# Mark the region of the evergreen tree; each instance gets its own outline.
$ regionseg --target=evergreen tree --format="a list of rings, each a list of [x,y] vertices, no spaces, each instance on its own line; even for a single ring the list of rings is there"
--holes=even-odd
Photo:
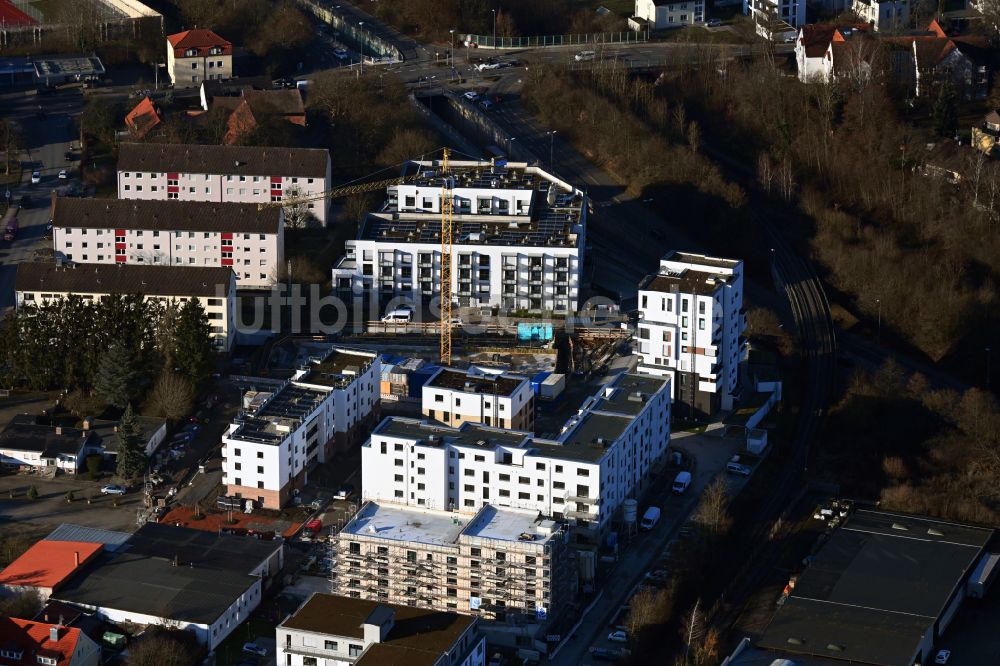
[[[174,350],[175,368],[196,387],[201,386],[211,373],[213,354],[212,333],[208,318],[200,302],[196,299],[189,299],[180,310],[175,329]]]
[[[118,427],[117,435],[118,439],[117,475],[123,479],[130,480],[140,476],[145,470],[148,464],[148,460],[143,450],[141,434],[131,404],[127,404]]]
[[[141,375],[135,367],[135,360],[131,351],[121,344],[116,343],[109,347],[100,360],[94,380],[94,389],[108,404],[121,408],[126,407],[137,393],[141,382]]]
[[[941,87],[933,108],[933,120],[934,128],[938,135],[945,137],[950,137],[954,135],[958,125],[958,121],[956,103],[956,98],[951,86],[946,81]]]

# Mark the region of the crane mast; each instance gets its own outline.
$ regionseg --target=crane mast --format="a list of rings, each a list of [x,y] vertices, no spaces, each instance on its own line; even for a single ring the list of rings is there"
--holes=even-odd
[[[439,330],[440,334],[440,361],[442,365],[450,365],[452,356],[452,264],[453,242],[453,186],[448,171],[449,152],[446,147],[443,152],[442,165],[441,226],[441,269],[440,290],[441,310]]]

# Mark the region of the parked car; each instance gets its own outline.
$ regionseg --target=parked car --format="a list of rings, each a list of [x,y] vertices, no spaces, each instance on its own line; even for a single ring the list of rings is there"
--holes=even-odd
[[[590,61],[596,59],[596,52],[592,50],[586,50],[578,53],[573,57],[576,62]]]
[[[413,318],[413,307],[404,305],[396,308],[388,312],[383,316],[382,321],[389,323],[410,323]]]
[[[609,641],[613,642],[624,643],[628,642],[628,635],[626,631],[621,630],[617,630],[610,633],[607,637]]]
[[[352,485],[348,484],[344,484],[335,492],[334,498],[338,500],[346,500],[350,498],[353,493],[354,489]]]
[[[471,102],[475,102],[479,100],[479,94],[474,91],[468,91],[463,94],[463,97]]]
[[[59,171],[58,176],[59,179],[68,179],[69,175],[67,169],[63,169]]]
[[[197,433],[200,427],[194,423],[190,423],[182,427],[182,432],[189,433]]]
[[[684,471],[680,471],[676,476],[672,486],[672,493],[676,495],[680,495],[684,494],[690,485],[692,480],[692,476],[690,472]]]
[[[478,103],[482,110],[488,112],[492,110],[493,106],[492,102],[488,100],[483,100]]]
[[[259,645],[254,642],[243,643],[245,644],[241,647],[243,652],[251,653],[262,657],[267,655],[267,649]]]
[[[602,648],[592,648],[590,654],[594,659],[602,661],[612,661],[610,662],[618,661],[623,655],[619,652],[620,651]]]
[[[102,487],[100,492],[105,495],[118,495],[120,496],[126,494],[127,490],[125,487],[113,484],[109,484]]]
[[[34,184],[39,184],[41,180],[41,175],[39,171],[34,171],[31,175],[31,183]]]
[[[341,48],[335,48],[333,52],[334,56],[340,61],[344,61],[349,59],[349,53],[345,49]]]
[[[714,19],[709,19],[706,23],[706,27],[717,27],[722,25],[722,20],[717,18],[712,18]]]
[[[934,663],[941,665],[947,664],[950,658],[951,651],[947,649],[941,649],[936,654]]]
[[[734,462],[728,462],[726,468],[727,473],[743,476],[749,476],[751,473],[751,469],[747,466]]]

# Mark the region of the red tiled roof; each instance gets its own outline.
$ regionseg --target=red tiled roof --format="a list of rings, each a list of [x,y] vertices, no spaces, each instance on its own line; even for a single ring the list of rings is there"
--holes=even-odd
[[[0,26],[8,27],[36,25],[37,21],[27,14],[22,11],[7,0],[0,0]]]
[[[102,544],[83,542],[42,540],[30,547],[23,555],[13,562],[0,573],[0,585],[32,587],[47,589],[54,589],[64,582],[81,566],[97,555],[102,549]]]
[[[152,101],[149,97],[144,97],[143,100],[132,109],[125,118],[125,122],[130,132],[137,138],[142,138],[152,129],[161,122],[160,116]]]
[[[0,618],[0,647],[6,652],[21,652],[21,659],[16,659],[0,656],[0,666],[20,666],[29,664],[37,666],[37,657],[42,656],[57,659],[57,666],[70,666],[81,634],[80,629],[15,618]],[[50,629],[58,626],[58,640],[53,642]]]
[[[802,26],[801,35],[799,39],[801,44],[805,48],[806,56],[810,58],[817,58],[823,56],[830,44],[836,31],[836,26],[829,24],[810,24]]]
[[[184,57],[184,52],[189,49],[197,49],[199,57],[207,55],[210,48],[221,47],[224,55],[232,55],[232,44],[209,29],[193,29],[174,34],[167,37],[168,41],[174,49],[176,57]]]

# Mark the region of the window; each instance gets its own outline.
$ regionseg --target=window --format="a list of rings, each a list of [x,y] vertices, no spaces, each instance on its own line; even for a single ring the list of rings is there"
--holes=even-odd
[[[363,650],[363,645],[351,644],[349,646],[349,657],[356,657],[360,656]]]
[[[338,649],[338,645],[337,641],[325,640],[324,643],[324,649],[329,650],[335,651]]]
[[[303,656],[303,666],[317,666],[318,662],[316,657]]]

